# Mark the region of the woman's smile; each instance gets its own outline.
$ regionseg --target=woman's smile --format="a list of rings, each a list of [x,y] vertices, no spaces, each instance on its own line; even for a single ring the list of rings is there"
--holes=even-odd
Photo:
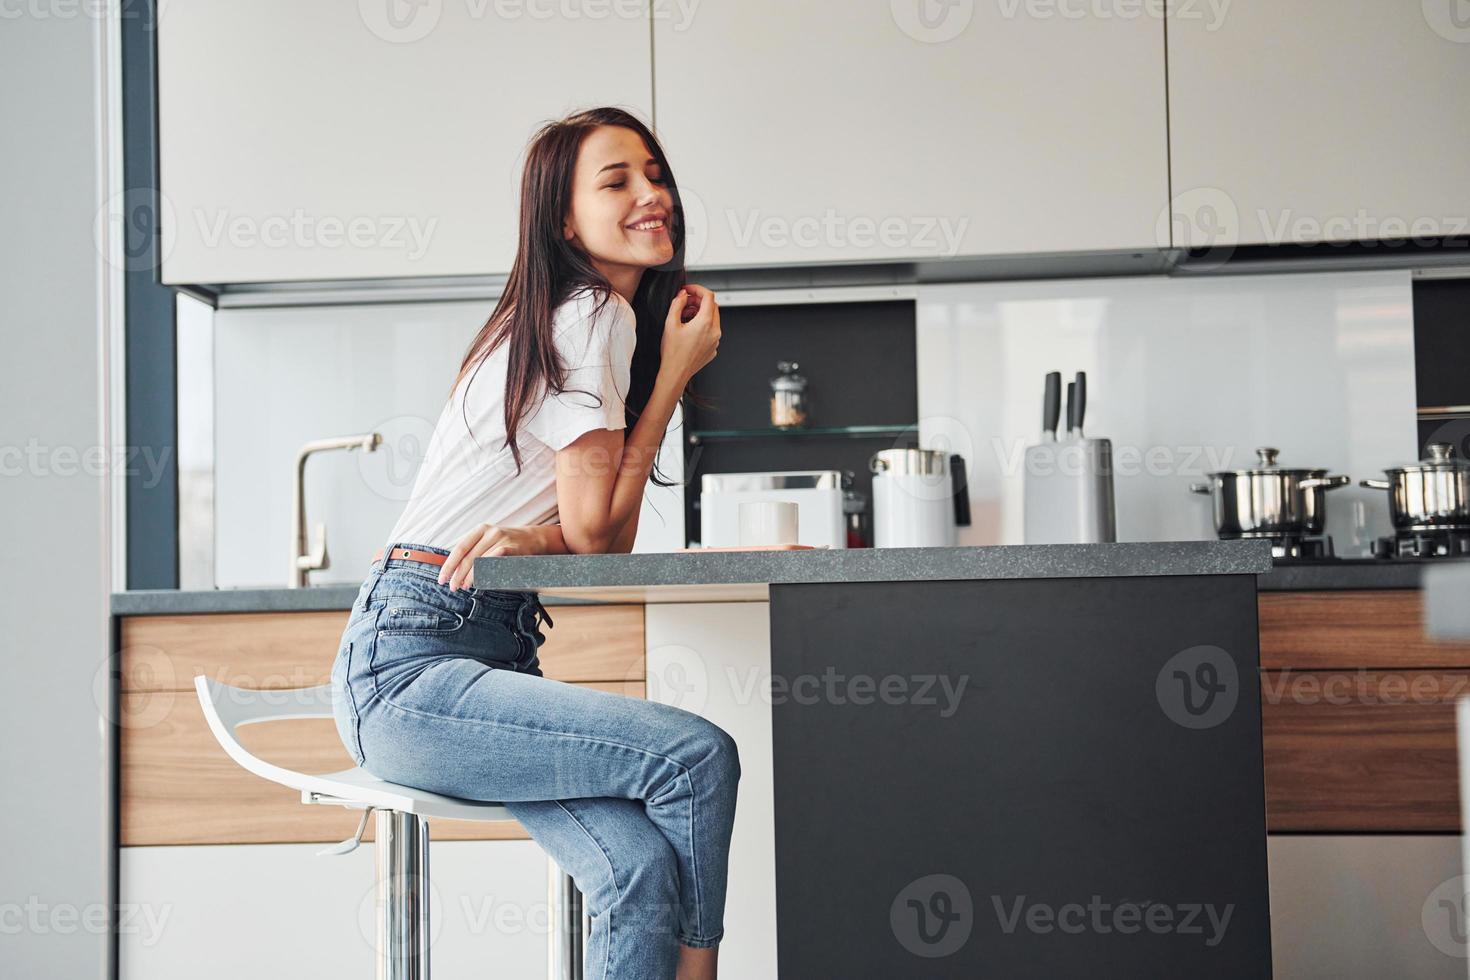
[[[658,213],[641,217],[624,226],[632,230],[648,233],[667,234],[666,221],[666,215],[663,211]]]

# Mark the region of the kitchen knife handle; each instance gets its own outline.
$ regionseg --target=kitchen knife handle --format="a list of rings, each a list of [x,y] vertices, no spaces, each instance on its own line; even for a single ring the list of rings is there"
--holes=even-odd
[[[1074,381],[1067,384],[1067,405],[1066,409],[1067,431],[1070,435],[1076,427],[1076,386]]]
[[[1055,435],[1060,417],[1060,372],[1051,372],[1046,375],[1045,386],[1043,421],[1043,433],[1050,433]]]
[[[1085,372],[1078,371],[1074,380],[1076,406],[1072,423],[1078,437],[1082,436],[1086,407],[1086,376]]]

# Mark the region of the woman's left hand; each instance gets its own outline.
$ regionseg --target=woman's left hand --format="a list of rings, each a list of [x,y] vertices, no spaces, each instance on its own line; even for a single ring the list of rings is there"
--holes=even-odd
[[[552,540],[553,529],[556,539],[560,538],[560,525],[547,525],[510,527],[482,524],[465,536],[452,550],[441,569],[438,579],[440,584],[448,584],[451,590],[474,587],[473,572],[474,560],[479,557],[530,555],[555,553],[555,544]]]

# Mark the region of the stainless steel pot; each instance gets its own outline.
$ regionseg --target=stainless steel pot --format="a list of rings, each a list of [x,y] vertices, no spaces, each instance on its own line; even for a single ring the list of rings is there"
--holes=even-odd
[[[1348,476],[1326,476],[1326,469],[1284,469],[1276,466],[1277,448],[1261,447],[1256,450],[1260,468],[1210,473],[1210,483],[1190,485],[1191,492],[1213,495],[1215,530],[1221,539],[1248,538],[1272,538],[1290,535],[1307,537],[1320,535],[1325,527],[1326,491],[1349,484]]]
[[[1360,487],[1389,491],[1391,518],[1396,531],[1470,530],[1470,461],[1454,458],[1452,445],[1435,442],[1427,447],[1429,456],[1417,464],[1384,470],[1389,480],[1361,480]]]

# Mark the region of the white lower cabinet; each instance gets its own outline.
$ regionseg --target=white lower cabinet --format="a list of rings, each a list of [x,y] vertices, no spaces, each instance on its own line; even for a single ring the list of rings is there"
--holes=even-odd
[[[374,976],[374,863],[371,843],[346,856],[316,857],[320,844],[124,847],[120,856],[120,979],[125,980],[305,980]],[[432,918],[430,957],[435,980],[500,977],[530,980],[547,976],[549,940],[549,862],[532,841],[446,841],[431,844]]]
[[[719,971],[723,980],[771,980],[777,976],[772,738],[769,692],[770,662],[769,603],[730,603],[648,604],[645,615],[647,698],[701,714],[730,733],[738,743],[741,774],[730,857],[724,939],[721,944]]]
[[[1466,888],[1461,873],[1460,837],[1452,835],[1273,835],[1268,844],[1274,977],[1278,980],[1384,980],[1389,977],[1422,980],[1465,980],[1470,946],[1464,927]]]

